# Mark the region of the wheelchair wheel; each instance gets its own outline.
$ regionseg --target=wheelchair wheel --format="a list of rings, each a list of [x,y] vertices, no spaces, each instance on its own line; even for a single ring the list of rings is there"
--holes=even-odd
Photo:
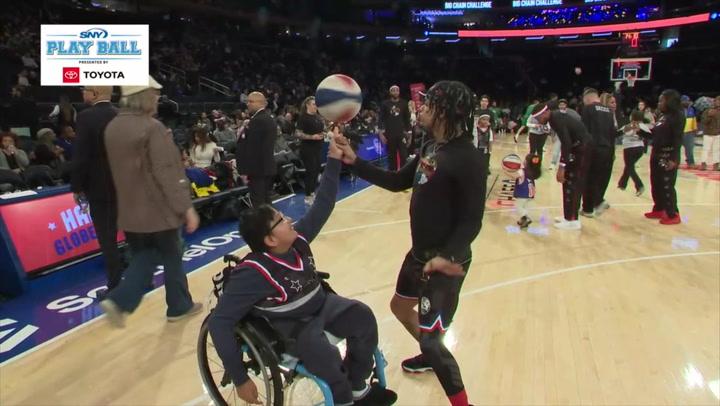
[[[288,387],[285,388],[285,404],[289,406],[321,406],[326,405],[326,399],[321,389],[315,381],[307,377],[296,376]]]
[[[250,324],[237,328],[238,340],[241,346],[243,353],[242,361],[251,379],[257,387],[260,401],[266,406],[283,406],[283,383],[276,355],[267,340]],[[236,394],[235,387],[223,366],[208,331],[209,316],[203,321],[198,339],[197,352],[200,374],[207,392],[216,405],[220,406],[231,405],[247,405]]]

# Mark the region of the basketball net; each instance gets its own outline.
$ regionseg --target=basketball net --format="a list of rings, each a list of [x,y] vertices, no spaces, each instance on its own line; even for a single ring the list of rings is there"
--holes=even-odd
[[[626,81],[629,88],[634,88],[637,77],[630,75],[626,77]]]

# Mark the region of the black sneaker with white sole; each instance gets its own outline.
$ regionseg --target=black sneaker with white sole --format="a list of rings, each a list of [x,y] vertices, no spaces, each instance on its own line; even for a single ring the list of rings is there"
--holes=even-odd
[[[373,383],[368,393],[362,398],[354,401],[353,405],[358,406],[386,406],[393,405],[397,400],[397,394],[393,391],[389,389],[381,387],[378,383]]]
[[[415,373],[420,373],[429,371],[433,370],[429,363],[425,361],[423,355],[422,354],[402,361],[401,365],[402,369],[406,372]]]

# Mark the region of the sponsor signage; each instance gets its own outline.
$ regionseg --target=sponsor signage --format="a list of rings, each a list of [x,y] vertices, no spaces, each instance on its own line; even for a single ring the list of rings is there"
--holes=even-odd
[[[492,1],[478,1],[476,2],[444,2],[444,9],[449,10],[455,10],[478,9],[490,9],[494,6]]]
[[[148,84],[149,66],[149,25],[41,25],[41,86],[77,86],[81,85],[108,86],[139,86]]]
[[[74,200],[72,194],[68,193],[50,197],[1,206],[0,213],[23,270],[27,273],[47,268],[53,265],[73,259],[95,251],[99,249],[96,233],[89,213],[84,213]],[[125,238],[120,233],[118,242]]]
[[[564,0],[513,0],[512,7],[516,8],[529,7],[541,7],[562,5]]]

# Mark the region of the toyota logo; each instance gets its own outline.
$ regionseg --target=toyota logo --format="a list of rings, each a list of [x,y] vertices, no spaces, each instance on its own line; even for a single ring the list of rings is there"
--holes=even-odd
[[[77,72],[73,71],[67,71],[65,72],[64,73],[64,77],[69,80],[73,80],[77,78],[79,76]]]

